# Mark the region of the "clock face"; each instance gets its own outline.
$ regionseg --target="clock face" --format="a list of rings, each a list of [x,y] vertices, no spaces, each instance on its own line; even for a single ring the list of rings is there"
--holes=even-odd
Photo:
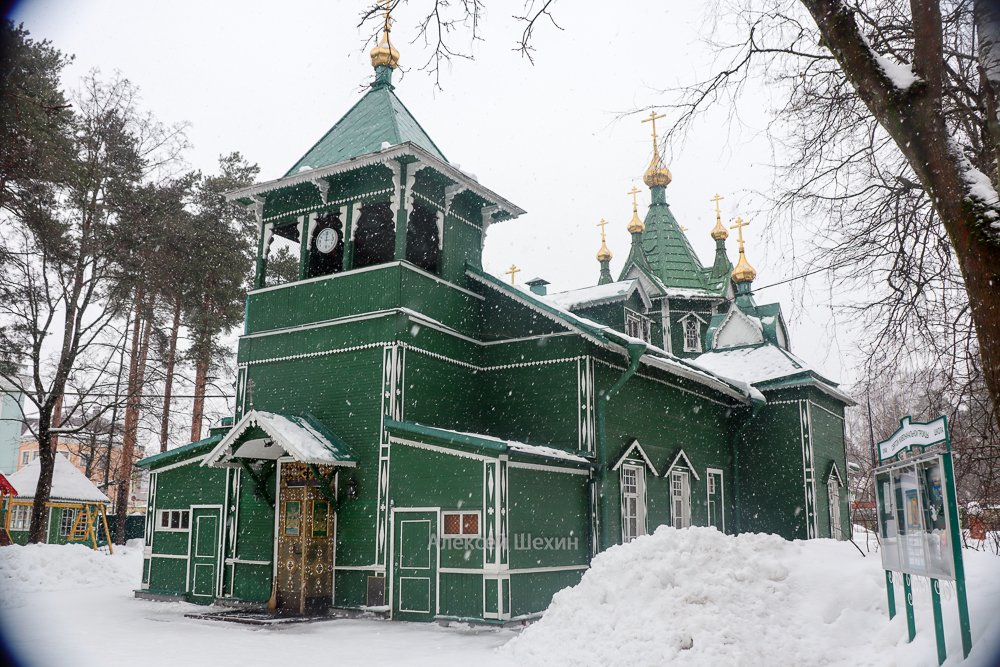
[[[325,228],[318,233],[315,239],[315,248],[320,252],[326,254],[332,251],[336,246],[338,242],[338,234],[333,228]]]

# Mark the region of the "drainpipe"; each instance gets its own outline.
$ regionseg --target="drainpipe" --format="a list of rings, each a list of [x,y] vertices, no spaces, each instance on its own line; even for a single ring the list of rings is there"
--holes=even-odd
[[[637,371],[640,365],[640,360],[647,348],[645,343],[630,342],[626,346],[630,361],[628,368],[615,384],[602,395],[598,396],[596,407],[597,455],[598,465],[597,486],[595,497],[599,505],[599,532],[597,541],[598,551],[609,547],[608,528],[610,524],[610,507],[604,498],[604,490],[609,466],[606,430],[606,414],[607,404],[614,395],[618,393],[625,384]]]

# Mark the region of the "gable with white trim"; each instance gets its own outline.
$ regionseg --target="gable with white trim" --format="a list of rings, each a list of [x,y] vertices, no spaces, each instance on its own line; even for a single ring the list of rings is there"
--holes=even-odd
[[[760,321],[745,314],[736,306],[730,308],[729,312],[714,334],[712,344],[712,349],[721,349],[749,345],[760,344],[764,342],[763,329]]]
[[[613,465],[611,470],[617,470],[627,461],[639,461],[643,462],[653,475],[657,476],[658,474],[650,459],[641,446],[638,440],[633,440]]]

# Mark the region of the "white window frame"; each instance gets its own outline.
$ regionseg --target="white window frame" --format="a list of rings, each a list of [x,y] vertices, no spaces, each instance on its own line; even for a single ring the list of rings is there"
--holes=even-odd
[[[828,508],[830,523],[830,538],[838,540],[843,540],[842,513],[840,499],[840,484],[832,474],[827,481],[828,503]]]
[[[71,533],[77,518],[77,510],[72,508],[67,508],[63,507],[61,513],[59,527],[59,537],[68,537]],[[66,520],[68,516],[69,521]]]
[[[690,480],[691,476],[688,470],[678,468],[670,471],[669,483],[671,524],[674,528],[682,529],[691,526],[691,487]],[[677,506],[678,501],[680,505],[680,513]],[[679,482],[680,488],[676,488]]]
[[[31,451],[23,451],[21,458],[21,466],[28,465],[31,461]]]
[[[702,352],[701,337],[701,331],[700,322],[694,317],[690,317],[684,321],[684,339],[683,343],[685,352]]]
[[[190,509],[161,509],[157,510],[156,517],[155,531],[160,532],[190,532]],[[175,513],[178,517],[178,527],[169,527],[173,523],[172,518]],[[167,527],[163,526],[163,517],[168,516]],[[185,522],[185,516],[188,520]],[[187,522],[187,526],[183,525]]]
[[[14,505],[11,509],[11,515],[10,530],[15,531],[29,531],[32,512],[32,505]]]
[[[628,308],[625,308],[625,331],[626,335],[643,340],[648,343],[651,342],[651,320],[644,315]]]
[[[722,532],[725,532],[725,509],[724,470],[715,468],[706,468],[706,503],[708,518],[708,526],[713,526],[713,519],[712,502],[715,502],[715,512],[719,513]],[[718,478],[718,483],[716,486],[716,475]]]
[[[471,511],[445,511],[441,512],[440,525],[440,534],[443,539],[452,539],[475,538],[481,537],[483,528],[482,517],[482,512],[477,510]],[[457,515],[459,519],[460,533],[445,533],[445,516]],[[468,515],[477,515],[477,533],[464,533],[465,527],[464,517]]]
[[[622,541],[626,544],[639,536],[647,534],[646,518],[646,497],[645,466],[640,464],[625,464],[620,469]],[[634,519],[635,529],[631,528],[630,524]],[[634,479],[634,483],[629,483],[629,477]],[[630,501],[634,501],[634,505],[630,505]]]

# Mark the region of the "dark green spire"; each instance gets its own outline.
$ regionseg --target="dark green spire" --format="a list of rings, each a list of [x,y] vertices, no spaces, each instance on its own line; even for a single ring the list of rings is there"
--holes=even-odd
[[[704,270],[694,251],[671,211],[666,199],[665,186],[655,185],[650,188],[651,196],[651,204],[645,220],[645,230],[643,234],[643,244],[651,271],[667,286],[688,289],[708,289],[703,279]]]

